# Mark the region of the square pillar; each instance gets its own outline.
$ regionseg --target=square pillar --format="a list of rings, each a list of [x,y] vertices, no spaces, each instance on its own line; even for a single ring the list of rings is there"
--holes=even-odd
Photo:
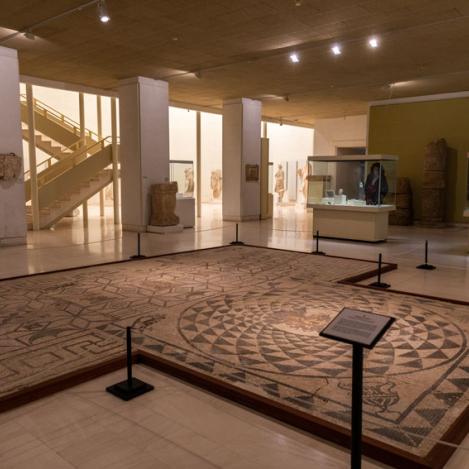
[[[119,87],[120,149],[119,154],[121,165],[121,188],[122,226],[124,230],[133,231],[145,231],[151,217],[151,197],[150,190],[152,184],[163,182],[169,180],[169,104],[168,83],[143,77],[137,77],[121,81]]]
[[[0,47],[0,107],[2,115],[0,122],[0,154],[6,154],[13,153],[20,157],[22,165],[18,177],[6,180],[0,180],[0,246],[26,244],[26,219],[22,138],[20,108],[20,92],[19,69],[17,51],[9,48]]]
[[[229,221],[236,221],[259,220],[260,216],[260,175],[261,153],[261,101],[244,98],[223,102],[223,147],[222,154],[223,188],[223,219]],[[251,177],[256,164],[258,176],[257,180],[248,180],[247,169],[251,168]]]

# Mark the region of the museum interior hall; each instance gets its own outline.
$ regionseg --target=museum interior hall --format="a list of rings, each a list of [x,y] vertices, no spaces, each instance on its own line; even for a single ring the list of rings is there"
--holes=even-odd
[[[469,454],[469,0],[0,0],[0,468],[7,469],[284,469],[329,468],[468,469]]]

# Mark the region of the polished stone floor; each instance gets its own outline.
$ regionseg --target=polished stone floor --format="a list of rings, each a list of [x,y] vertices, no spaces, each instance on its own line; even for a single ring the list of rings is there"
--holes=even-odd
[[[170,394],[178,393],[179,400],[175,408],[179,418],[172,416],[175,432],[184,435],[176,440],[168,437],[167,427],[163,426],[165,450],[156,455],[142,454],[142,458],[149,458],[140,467],[175,467],[285,467],[285,457],[291,467],[306,467],[313,464],[323,467],[347,467],[347,453],[341,450],[219,399],[153,372],[144,371],[152,375],[156,385],[169,379],[173,388]],[[100,440],[86,434],[85,414],[79,410],[72,416],[74,406],[68,403],[73,390],[61,394],[58,400],[48,399],[0,416],[2,435],[7,435],[0,447],[0,456],[6,457],[7,467],[135,467],[123,456],[121,466],[116,466],[112,458],[113,448],[120,447],[122,435],[103,436]],[[469,243],[469,231],[465,226],[434,230],[413,228],[392,228],[389,242],[378,245],[329,241],[322,241],[321,248],[331,254],[374,260],[381,251],[385,259],[399,264],[399,270],[385,276],[395,289],[469,301],[466,254]],[[74,266],[99,263],[127,257],[135,251],[136,236],[115,229],[111,217],[103,219],[92,218],[88,228],[84,233],[79,220],[66,221],[58,225],[54,231],[30,233],[27,247],[14,247],[1,249],[0,276],[5,277]],[[250,243],[306,251],[311,249],[311,215],[284,206],[274,220],[260,223],[244,223],[240,230],[242,239]],[[234,238],[234,224],[221,222],[217,207],[205,207],[204,216],[196,228],[175,236],[143,235],[143,249],[148,254],[164,253],[225,244]],[[204,455],[211,442],[220,447],[216,439],[208,442],[195,435],[184,436],[185,430],[193,424],[189,411],[196,404],[193,400],[194,392],[204,405],[201,409],[202,416],[208,406],[213,409],[220,428],[226,428],[233,411],[249,436],[244,442],[238,441],[237,455],[215,461]],[[31,425],[26,433],[25,428],[36,419],[36,426],[44,417],[38,409],[43,406],[47,415],[63,415],[67,418],[52,418],[49,429],[56,437],[68,428],[69,444],[75,452],[75,460],[64,458],[62,453]],[[424,239],[430,240],[431,262],[439,268],[432,272],[417,271],[414,266],[421,262]],[[80,456],[88,446],[92,455],[92,443],[102,441],[97,450],[102,460],[80,462]],[[464,468],[468,452],[461,449],[457,451],[446,467]],[[138,422],[126,420],[123,426],[134,432],[138,432],[142,423],[138,417]],[[105,400],[109,397],[101,391],[97,391]],[[18,415],[23,415],[26,420],[18,421]],[[195,455],[195,461],[186,453]],[[253,438],[259,433],[260,441]],[[119,414],[113,407],[112,414]],[[107,376],[97,382],[105,382]],[[469,446],[467,437],[464,446]]]

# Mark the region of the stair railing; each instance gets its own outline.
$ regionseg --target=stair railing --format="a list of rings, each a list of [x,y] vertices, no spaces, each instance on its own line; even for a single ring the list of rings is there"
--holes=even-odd
[[[112,143],[112,137],[109,136],[97,142],[92,143],[80,148],[73,153],[70,154],[70,156],[55,163],[50,162],[53,158],[52,156],[37,165],[38,171],[38,188],[58,176],[71,169],[89,157],[102,150]],[[41,179],[39,167],[47,166],[40,171],[53,167],[57,167],[57,172],[50,179],[46,176]],[[25,172],[25,181],[30,180],[30,170]]]
[[[60,125],[70,131],[74,133],[75,135],[80,136],[80,124],[43,102],[33,97],[34,110],[46,118]],[[95,141],[99,141],[99,137],[97,133],[89,129],[85,129],[85,137],[87,136]],[[21,97],[23,101],[23,104],[27,105],[26,95],[21,93]]]

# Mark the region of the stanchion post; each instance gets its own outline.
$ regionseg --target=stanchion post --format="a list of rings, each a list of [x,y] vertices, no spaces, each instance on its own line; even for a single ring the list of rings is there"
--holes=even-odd
[[[361,469],[362,439],[362,405],[363,383],[363,347],[357,344],[353,344],[352,373],[352,422],[351,429],[352,433],[351,442],[351,469]]]
[[[236,223],[235,234],[236,234],[235,239],[235,241],[233,241],[229,244],[234,245],[244,245],[244,242],[240,241],[239,240],[239,232],[238,223]]]
[[[391,285],[387,283],[381,281],[382,263],[382,253],[380,253],[378,259],[378,266],[377,281],[370,284],[370,286],[386,289],[390,287]]]
[[[317,255],[325,255],[325,252],[319,251],[319,231],[316,231],[316,246],[315,251],[314,251],[310,254]]]
[[[146,258],[146,256],[141,254],[141,234],[139,231],[137,234],[137,254],[135,255],[130,256],[130,259],[134,259],[133,260]]]
[[[426,240],[425,243],[425,263],[417,266],[417,269],[426,270],[433,270],[437,268],[434,265],[428,264],[428,240]]]
[[[132,350],[131,327],[126,327],[126,351],[127,373],[127,379],[111,386],[107,387],[106,391],[123,400],[127,401],[139,396],[154,389],[153,386],[138,379],[133,377],[132,370]]]

